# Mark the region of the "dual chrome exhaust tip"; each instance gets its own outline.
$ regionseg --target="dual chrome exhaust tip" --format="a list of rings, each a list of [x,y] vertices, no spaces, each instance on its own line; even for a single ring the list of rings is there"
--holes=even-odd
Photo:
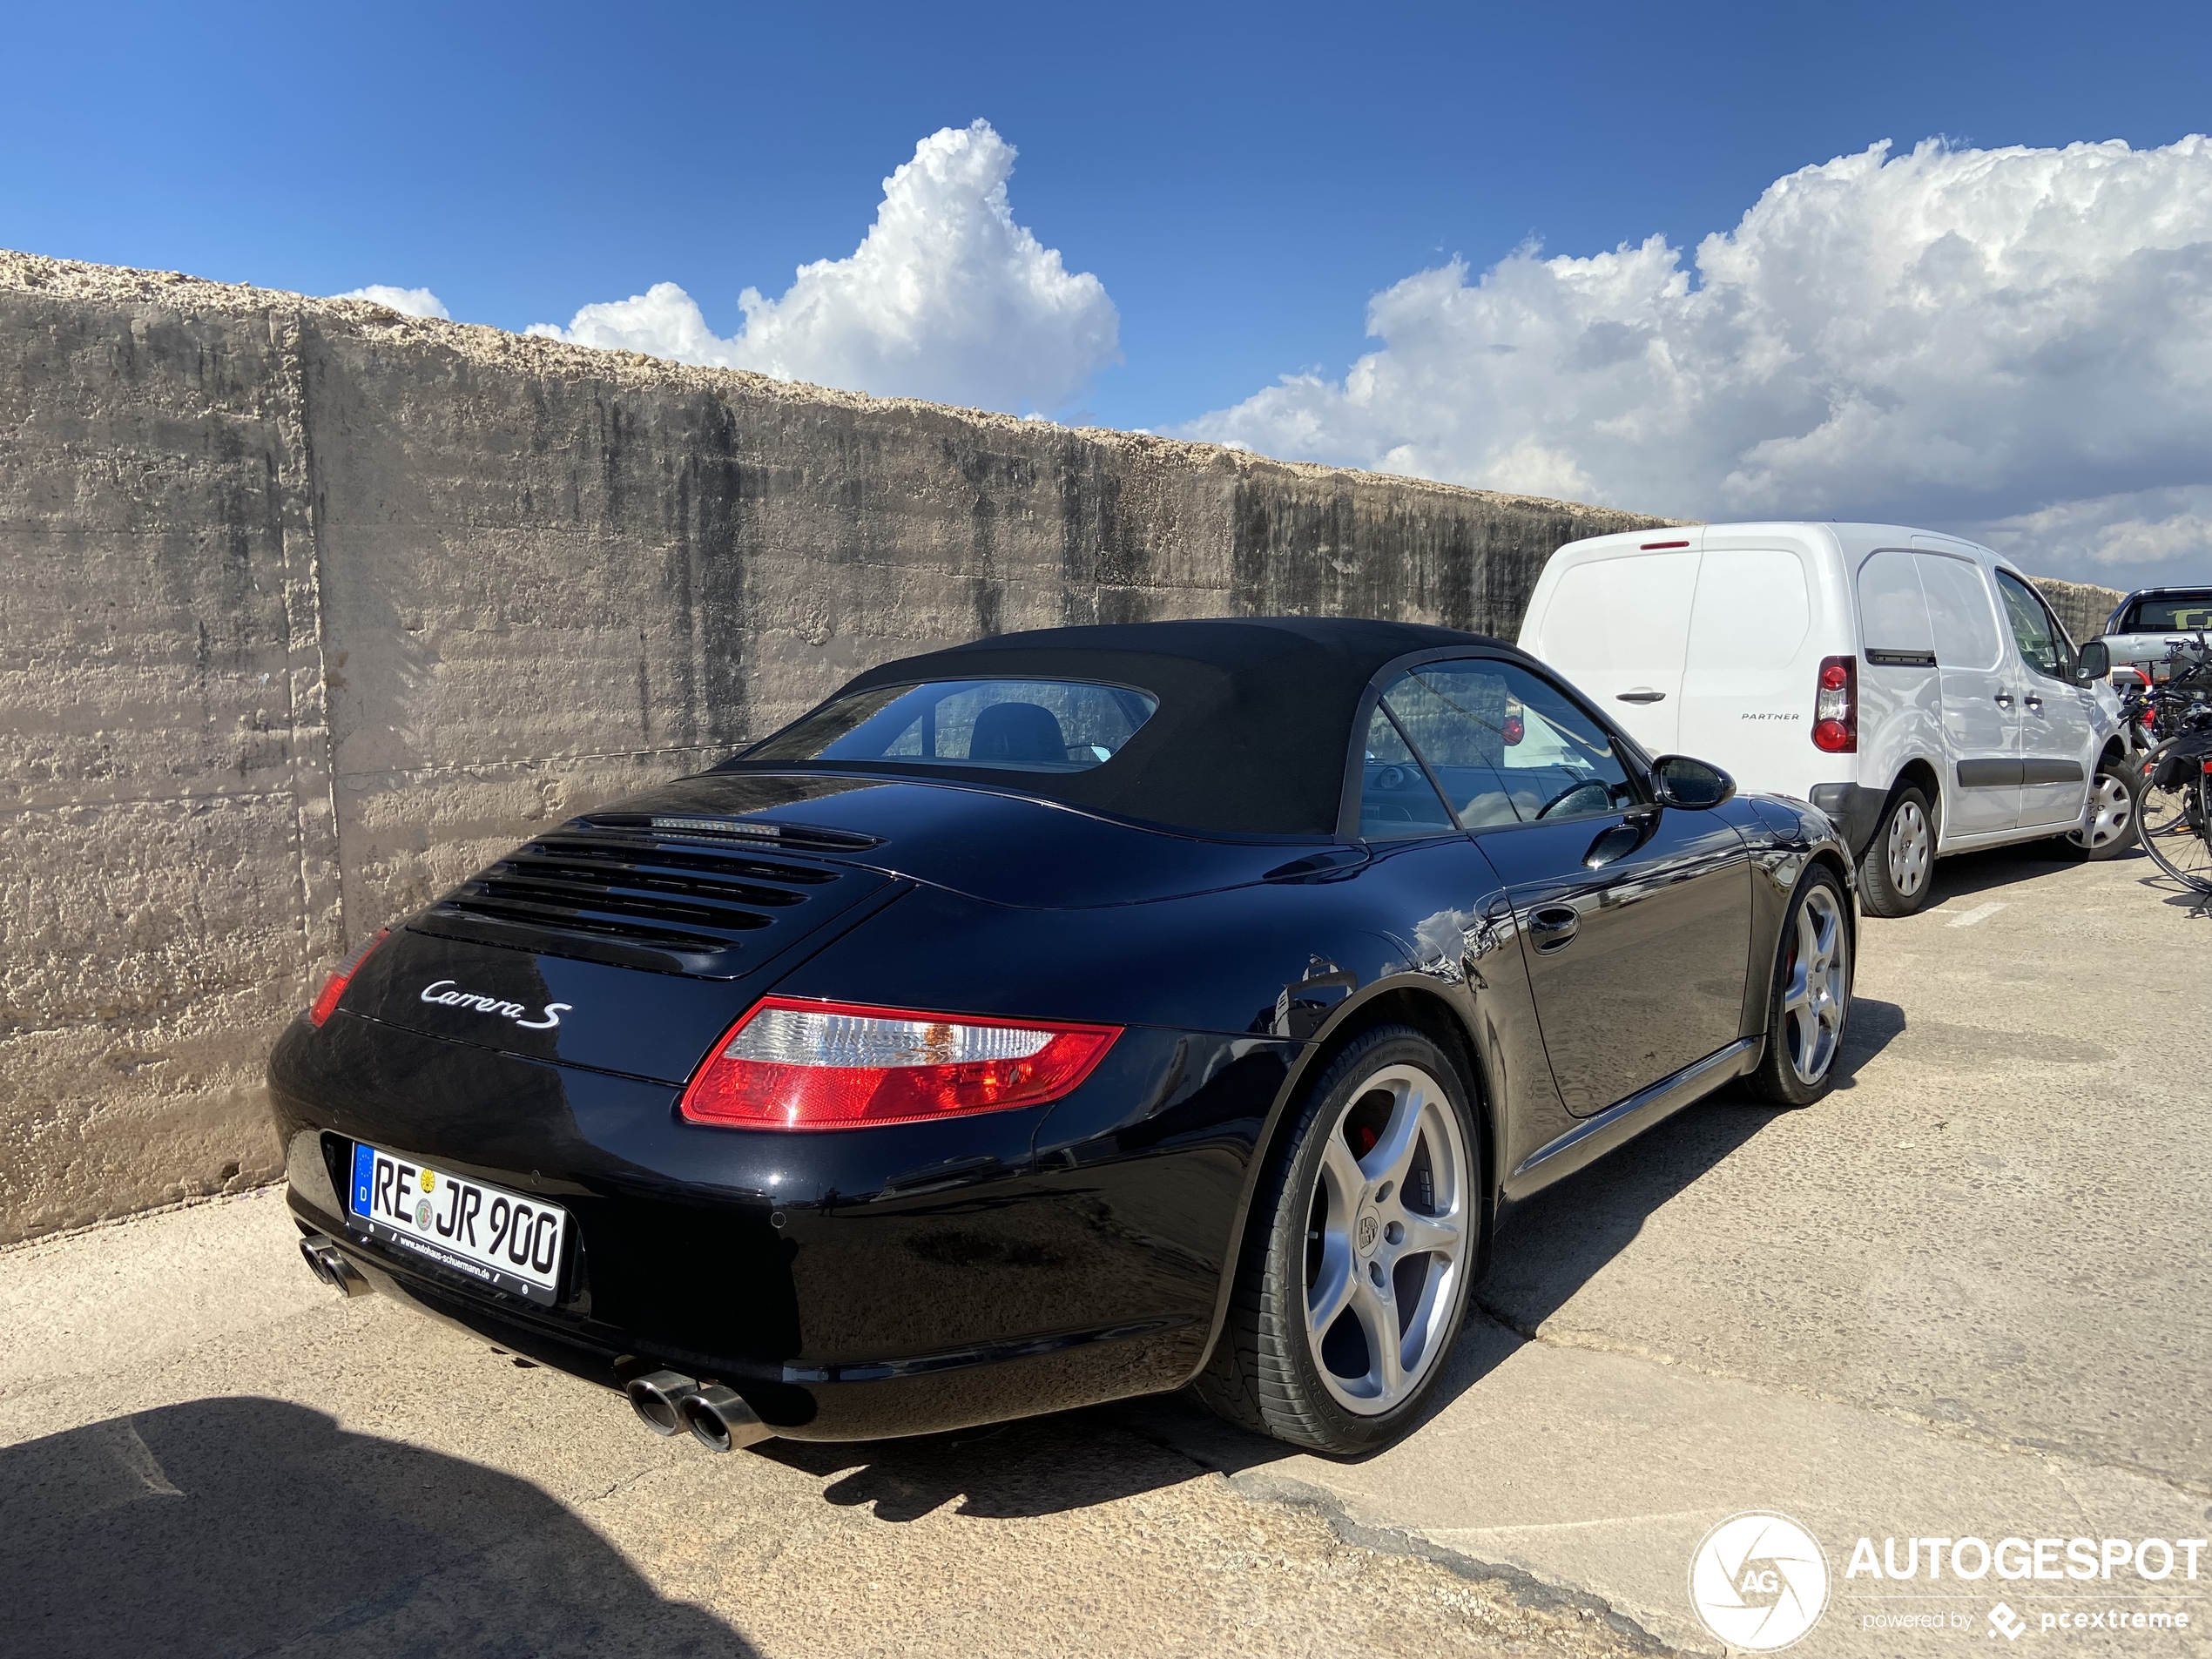
[[[374,1287],[327,1234],[313,1233],[303,1236],[299,1244],[302,1257],[317,1278],[347,1298],[367,1293]]]
[[[773,1432],[736,1392],[721,1384],[707,1383],[671,1370],[661,1370],[634,1379],[626,1385],[625,1393],[638,1418],[652,1433],[667,1438],[686,1430],[709,1451],[725,1453],[772,1437]]]
[[[713,1452],[725,1453],[772,1437],[773,1432],[734,1390],[718,1383],[706,1383],[671,1370],[659,1370],[631,1380],[624,1392],[638,1418],[657,1435],[672,1436],[687,1429],[700,1444]],[[374,1288],[328,1235],[317,1232],[304,1235],[299,1242],[302,1258],[318,1279],[348,1298],[369,1292]]]

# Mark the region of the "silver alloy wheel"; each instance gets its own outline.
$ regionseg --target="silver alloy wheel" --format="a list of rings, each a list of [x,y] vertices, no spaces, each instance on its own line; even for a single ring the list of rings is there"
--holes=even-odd
[[[1395,1064],[1381,1068],[1360,1084],[1328,1131],[1308,1224],[1305,1290],[1307,1344],[1322,1380],[1337,1404],[1360,1416],[1383,1414],[1417,1390],[1440,1359],[1471,1248],[1474,1192],[1472,1163],[1458,1114],[1440,1082],[1416,1066]]]
[[[2085,829],[2071,831],[2067,838],[2074,846],[2091,850],[2101,848],[2126,833],[2134,816],[2134,800],[2124,779],[2112,772],[2099,772],[2092,793],[2094,813]]]
[[[1891,818],[1885,848],[1886,872],[1891,887],[1902,897],[1912,898],[1919,893],[1928,879],[1932,851],[1932,840],[1926,816],[1915,799],[1903,801]]]
[[[1823,884],[1809,887],[1795,919],[1784,978],[1783,1015],[1791,1064],[1800,1082],[1817,1084],[1832,1066],[1838,1047],[1849,995],[1848,938],[1834,890]]]

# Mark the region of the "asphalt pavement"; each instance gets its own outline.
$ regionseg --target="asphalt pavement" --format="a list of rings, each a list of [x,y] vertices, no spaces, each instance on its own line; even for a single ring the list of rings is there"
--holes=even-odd
[[[1431,1420],[1393,1450],[1353,1464],[1288,1454],[1170,1399],[924,1440],[839,1447],[777,1443],[725,1458],[645,1434],[618,1399],[368,1298],[341,1301],[307,1275],[275,1193],[197,1205],[0,1254],[0,1653],[1268,1654],[1720,1651],[1690,1608],[1687,1572],[1700,1538],[1736,1511],[1777,1511],[1811,1531],[1831,1565],[1828,1611],[1794,1652],[1871,1656],[2093,1645],[2130,1652],[2212,1651],[2212,1550],[2198,1579],[1898,1582],[1845,1572],[1858,1538],[2201,1538],[2212,1531],[2212,1253],[2205,1244],[2212,1098],[2199,1052],[2212,1019],[2212,920],[2137,858],[2085,867],[2010,852],[1945,862],[1930,912],[1866,925],[1844,1088],[1807,1112],[1773,1112],[1730,1094],[1694,1109],[1513,1215]],[[2189,1613],[2185,1630],[2045,1629],[2045,1617],[2095,1608]],[[2021,1620],[2015,1639],[1988,1622],[2000,1598]]]

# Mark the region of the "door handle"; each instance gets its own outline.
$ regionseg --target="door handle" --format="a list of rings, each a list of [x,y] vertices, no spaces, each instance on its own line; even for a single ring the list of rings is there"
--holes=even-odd
[[[2000,691],[1993,695],[1993,699],[2000,706],[2009,709],[2013,705],[2014,698],[2009,691]]]
[[[1652,704],[1664,699],[1666,693],[1647,687],[1640,687],[1616,694],[1616,700],[1635,704],[1644,705]]]
[[[1579,914],[1570,906],[1554,905],[1540,907],[1530,914],[1527,931],[1540,953],[1555,950],[1569,943],[1579,930]]]
[[[2025,697],[2026,706],[2032,711],[2040,711],[2043,707],[2043,699],[2039,696],[2032,692]]]

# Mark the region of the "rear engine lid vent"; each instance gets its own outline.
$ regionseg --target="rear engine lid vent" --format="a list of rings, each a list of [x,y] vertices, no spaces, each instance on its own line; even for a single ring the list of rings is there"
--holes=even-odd
[[[880,873],[786,856],[782,842],[738,844],[691,830],[581,819],[525,845],[476,873],[408,924],[417,932],[560,956],[710,978],[733,978],[758,965],[886,883]]]

